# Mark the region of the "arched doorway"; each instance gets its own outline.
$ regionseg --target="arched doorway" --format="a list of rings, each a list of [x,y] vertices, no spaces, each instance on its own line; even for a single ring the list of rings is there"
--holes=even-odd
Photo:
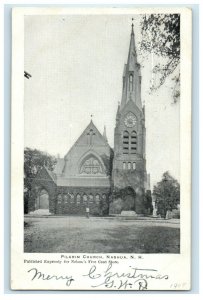
[[[133,188],[129,186],[123,189],[123,199],[124,203],[123,204],[123,210],[127,211],[131,210],[136,211],[136,194]]]
[[[35,210],[48,210],[49,212],[49,195],[47,191],[43,188],[44,189],[39,190],[38,195],[36,199],[35,208]]]

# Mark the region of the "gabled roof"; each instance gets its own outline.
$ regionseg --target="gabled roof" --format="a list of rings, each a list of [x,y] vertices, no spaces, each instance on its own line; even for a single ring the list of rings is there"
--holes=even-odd
[[[143,115],[143,111],[141,110],[140,109],[136,104],[134,101],[130,100],[126,103],[125,107],[124,105],[120,111],[120,113],[124,114],[122,113],[129,110],[132,110],[133,112],[135,111],[141,116]]]
[[[54,174],[55,173],[49,170],[48,169],[46,166],[43,166],[37,173],[35,179],[34,177],[34,181],[39,180],[46,178],[51,178],[49,179],[55,183],[56,183],[56,175]]]
[[[95,125],[92,120],[91,120],[87,127],[85,129],[79,137],[74,144],[67,153],[64,158],[67,156],[74,146],[79,145],[84,145],[88,142],[87,141],[86,137],[85,137],[88,132],[88,131],[93,130],[96,134],[97,139],[97,143],[104,144],[102,145],[108,146],[110,147],[107,140],[99,131]]]
[[[48,174],[55,183],[56,177],[55,175],[52,171],[48,170],[48,169],[45,165],[44,168],[46,170]]]

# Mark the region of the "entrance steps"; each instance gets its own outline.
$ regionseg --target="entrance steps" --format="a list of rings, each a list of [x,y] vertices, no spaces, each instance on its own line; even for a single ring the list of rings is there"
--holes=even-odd
[[[36,210],[32,212],[29,213],[29,215],[41,215],[39,216],[44,215],[51,215],[51,214],[48,209],[39,209],[37,210]]]

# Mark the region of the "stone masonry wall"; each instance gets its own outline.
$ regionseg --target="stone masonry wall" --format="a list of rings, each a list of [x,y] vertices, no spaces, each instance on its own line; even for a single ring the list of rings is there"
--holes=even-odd
[[[121,170],[115,169],[117,170],[113,170],[114,180],[114,188],[118,189],[123,189],[127,187],[131,187],[134,191],[135,193],[134,197],[135,205],[135,210],[137,214],[143,214],[145,213],[144,200],[144,173],[142,170],[138,171],[139,170],[130,170],[132,171],[126,170]],[[117,201],[117,199],[113,199],[113,201]]]
[[[85,215],[86,211],[86,207],[89,207],[90,211],[90,215],[107,215],[109,207],[109,195],[110,191],[108,188],[94,187],[95,188],[89,187],[57,187],[56,197],[55,202],[55,213],[59,215],[68,214],[74,214]]]

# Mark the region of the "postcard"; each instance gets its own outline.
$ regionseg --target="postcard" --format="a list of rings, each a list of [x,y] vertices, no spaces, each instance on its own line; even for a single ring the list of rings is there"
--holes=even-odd
[[[158,8],[107,8],[17,7],[12,10],[12,69],[11,200],[11,290],[107,290],[112,291],[191,290],[191,117],[192,11],[186,7]]]

